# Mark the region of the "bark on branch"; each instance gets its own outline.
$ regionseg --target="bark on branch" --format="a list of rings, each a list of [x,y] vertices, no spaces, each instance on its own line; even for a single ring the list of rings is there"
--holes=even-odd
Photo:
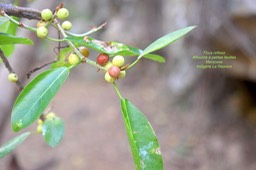
[[[10,4],[0,3],[0,12],[3,11],[7,14],[11,16],[15,16],[21,18],[26,18],[32,20],[32,19],[35,20],[41,20],[41,11],[35,9],[22,7],[14,6]]]

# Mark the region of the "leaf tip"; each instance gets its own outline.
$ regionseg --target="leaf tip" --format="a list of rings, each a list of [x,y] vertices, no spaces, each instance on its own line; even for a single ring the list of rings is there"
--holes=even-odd
[[[199,26],[195,25],[194,26],[190,26],[188,27],[192,29],[190,30],[192,30],[198,27]]]
[[[13,121],[11,122],[12,126],[12,130],[15,132],[18,132],[22,129],[23,125],[20,119],[19,121],[15,122],[17,121]]]

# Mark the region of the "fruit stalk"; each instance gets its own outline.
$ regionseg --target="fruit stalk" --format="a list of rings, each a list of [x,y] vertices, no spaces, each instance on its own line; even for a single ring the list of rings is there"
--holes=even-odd
[[[9,19],[10,21],[22,28],[24,28],[31,31],[36,32],[37,29],[29,26],[25,24],[19,22],[14,19],[8,15],[3,11],[0,11],[1,13],[0,14],[5,17]]]
[[[114,89],[115,89],[117,94],[121,100],[124,99],[121,94],[115,82],[113,83]]]

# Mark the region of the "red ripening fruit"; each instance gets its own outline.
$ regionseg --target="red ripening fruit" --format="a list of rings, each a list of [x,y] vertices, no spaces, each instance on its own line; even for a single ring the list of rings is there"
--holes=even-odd
[[[109,60],[109,55],[107,54],[101,53],[103,54],[100,54],[98,55],[96,60],[98,61],[96,61],[97,63],[98,64],[102,66],[106,65],[106,64]]]
[[[120,68],[116,66],[113,66],[109,68],[108,72],[110,76],[116,79],[116,77],[117,79],[120,74]]]

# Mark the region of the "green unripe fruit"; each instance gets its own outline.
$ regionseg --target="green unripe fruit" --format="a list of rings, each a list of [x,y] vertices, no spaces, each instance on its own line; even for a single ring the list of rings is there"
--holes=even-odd
[[[85,57],[88,57],[90,53],[89,49],[86,47],[82,47],[82,46],[78,48],[80,53]]]
[[[43,38],[47,36],[48,34],[48,29],[45,27],[44,26],[37,28],[37,29],[36,33],[39,38]]]
[[[68,58],[68,62],[72,65],[73,65],[77,64],[80,60],[79,56],[75,55],[77,54],[71,53]]]
[[[119,77],[120,73],[120,68],[116,66],[113,66],[109,68],[108,71],[109,75],[115,79]]]
[[[118,56],[115,56],[112,60],[113,65],[119,67],[123,66],[125,62],[125,60],[123,56],[120,55],[116,55]]]
[[[46,114],[46,118],[47,120],[52,119],[54,119],[56,116],[54,112],[48,112],[50,113]]]
[[[18,77],[17,74],[13,73],[11,73],[8,75],[8,79],[10,82],[14,82],[14,83],[18,81]]]
[[[100,54],[98,55],[96,60],[97,64],[102,65],[100,66],[105,66],[109,60],[109,55],[107,54],[101,53],[103,54]]]
[[[38,125],[43,125],[44,123],[42,119],[38,119],[37,123],[38,121]]]
[[[38,28],[44,26],[45,27],[47,23],[41,20],[41,21],[38,22],[36,26]]]
[[[62,8],[58,10],[57,13],[57,17],[62,20],[66,19],[69,15],[69,11],[65,8]]]
[[[65,30],[70,30],[72,27],[72,23],[69,21],[64,21],[62,24],[62,28]]]
[[[123,70],[119,72],[121,73],[120,74],[118,78],[121,79],[125,77],[126,76],[126,72],[127,71]]]
[[[114,78],[110,76],[108,72],[106,72],[105,75],[105,80],[109,83],[114,83],[115,79]]]
[[[104,69],[105,67],[105,70],[107,70],[111,67],[113,66],[112,62],[108,61],[106,65],[105,63]]]
[[[37,127],[37,133],[41,134],[42,133],[43,125],[39,124]]]
[[[45,9],[43,10],[42,10],[41,14],[41,18],[46,21],[48,21],[52,18],[52,14],[53,15],[51,10],[49,9]]]

